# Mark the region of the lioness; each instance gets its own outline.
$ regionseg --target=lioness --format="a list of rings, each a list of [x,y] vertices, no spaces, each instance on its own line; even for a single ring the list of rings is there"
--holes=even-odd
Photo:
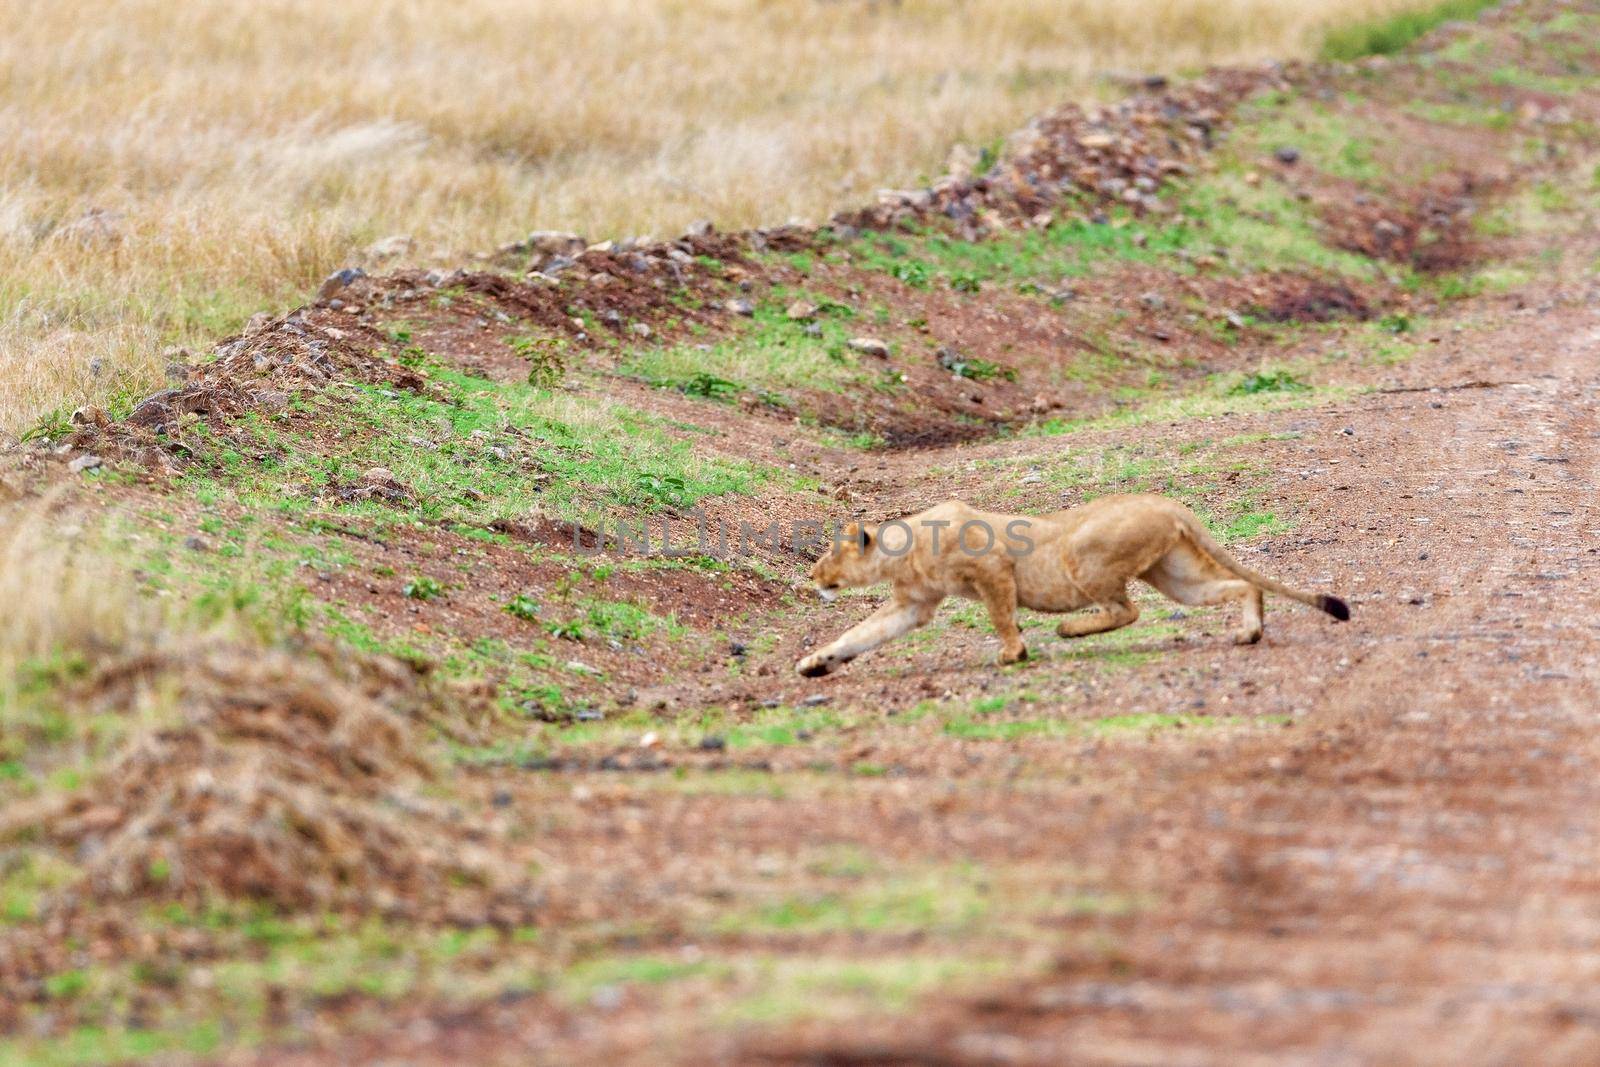
[[[981,512],[959,501],[947,502],[915,515],[870,529],[852,523],[810,570],[810,576],[825,601],[838,589],[892,581],[892,599],[867,619],[797,664],[799,674],[810,677],[825,675],[862,654],[930,621],[943,598],[957,596],[982,601],[1002,642],[1001,664],[1016,663],[1027,655],[1016,618],[1017,607],[1054,613],[1094,608],[1088,615],[1062,621],[1056,633],[1071,639],[1133,624],[1140,614],[1129,598],[1128,582],[1137,577],[1183,605],[1215,605],[1238,600],[1244,615],[1234,640],[1242,644],[1258,642],[1262,634],[1263,589],[1315,606],[1341,622],[1350,618],[1347,603],[1334,596],[1297,591],[1245,567],[1225,552],[1188,508],[1169,498],[1143,494],[1108,496],[1066,511],[1033,517]]]

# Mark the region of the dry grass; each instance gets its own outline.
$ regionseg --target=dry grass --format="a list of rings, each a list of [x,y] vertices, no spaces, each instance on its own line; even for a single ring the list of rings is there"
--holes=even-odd
[[[1211,62],[1306,54],[1327,25],[1427,5],[1421,0],[593,0],[390,0],[362,6],[307,0],[105,0],[9,0],[0,12],[0,433],[19,433],[48,413],[158,384],[167,344],[203,345],[264,306],[287,304],[378,237],[412,234],[424,260],[498,243],[536,227],[566,227],[596,234],[667,233],[702,215],[729,226],[825,214],[885,184],[904,184],[936,170],[952,141],[988,143],[1046,105],[1093,91],[1100,71],[1176,71]]]
[[[230,615],[202,627],[191,612],[141,596],[96,529],[77,529],[81,510],[62,491],[41,501],[0,509],[0,596],[10,606],[0,626],[0,761],[27,767],[28,786],[0,789],[0,876],[46,853],[81,868],[88,882],[64,884],[51,906],[81,903],[85,886],[99,899],[168,898],[198,905],[219,897],[272,902],[288,908],[374,912],[427,920],[517,923],[532,911],[526,888],[449,806],[425,794],[439,786],[417,723],[442,714],[458,734],[463,706],[396,660],[357,656],[321,643],[263,644],[248,621]],[[48,688],[26,684],[42,670],[50,671]]]

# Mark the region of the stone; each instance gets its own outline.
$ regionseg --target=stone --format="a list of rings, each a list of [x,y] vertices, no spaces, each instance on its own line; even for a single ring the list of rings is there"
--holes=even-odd
[[[1292,146],[1279,146],[1274,153],[1274,158],[1279,162],[1286,165],[1293,165],[1297,163],[1301,157],[1300,151]]]
[[[815,317],[819,310],[818,305],[804,300],[796,300],[785,309],[785,317],[794,321],[808,321]]]
[[[861,354],[883,359],[887,359],[890,355],[890,347],[884,342],[872,337],[858,337],[848,340],[848,347],[852,350]]]
[[[81,473],[101,467],[103,461],[99,456],[91,454],[84,454],[70,461],[68,465],[69,470],[74,473]]]
[[[547,255],[575,255],[585,249],[588,243],[581,235],[565,231],[541,230],[531,232],[523,243],[524,251]]]
[[[755,311],[754,303],[745,299],[730,299],[723,305],[728,312],[741,316],[748,317],[753,316]]]
[[[1149,291],[1140,295],[1139,300],[1140,305],[1148,310],[1161,310],[1167,307],[1167,299],[1160,292]]]
[[[331,300],[334,296],[358,280],[367,276],[361,268],[346,268],[329,275],[320,286],[317,295],[319,301]]]
[[[634,335],[646,339],[650,338],[653,334],[653,330],[648,324],[641,322],[637,322],[630,325],[629,329]]]

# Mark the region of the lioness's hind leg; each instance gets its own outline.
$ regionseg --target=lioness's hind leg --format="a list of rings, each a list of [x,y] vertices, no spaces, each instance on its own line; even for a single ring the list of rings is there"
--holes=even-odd
[[[1175,549],[1141,577],[1169,598],[1189,606],[1213,606],[1238,601],[1242,608],[1241,626],[1234,637],[1236,643],[1247,644],[1258,642],[1262,635],[1264,599],[1262,591],[1255,585],[1232,576],[1194,549],[1185,546]]]
[[[1135,622],[1139,616],[1139,609],[1124,595],[1121,599],[1098,605],[1089,613],[1063,620],[1057,627],[1057,634],[1064,638],[1076,638],[1119,629]]]

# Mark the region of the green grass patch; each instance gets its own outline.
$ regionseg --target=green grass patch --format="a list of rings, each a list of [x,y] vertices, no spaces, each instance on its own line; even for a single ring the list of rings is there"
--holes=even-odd
[[[1480,13],[1495,4],[1498,0],[1444,0],[1431,6],[1416,10],[1402,12],[1388,18],[1334,27],[1327,32],[1319,52],[1324,60],[1351,61],[1370,55],[1386,55],[1399,52],[1437,26],[1448,21],[1473,19]]]

